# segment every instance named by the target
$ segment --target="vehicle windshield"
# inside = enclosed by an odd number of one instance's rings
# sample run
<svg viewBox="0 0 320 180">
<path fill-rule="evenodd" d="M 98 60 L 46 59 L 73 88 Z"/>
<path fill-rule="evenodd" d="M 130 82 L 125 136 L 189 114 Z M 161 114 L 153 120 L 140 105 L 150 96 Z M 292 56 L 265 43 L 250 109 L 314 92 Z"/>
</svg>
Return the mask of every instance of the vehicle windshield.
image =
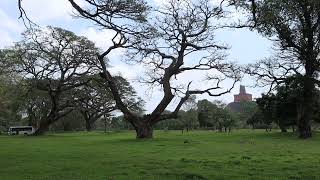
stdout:
<svg viewBox="0 0 320 180">
<path fill-rule="evenodd" d="M 9 128 L 9 131 L 32 131 L 32 127 L 16 127 L 14 128 Z"/>
</svg>

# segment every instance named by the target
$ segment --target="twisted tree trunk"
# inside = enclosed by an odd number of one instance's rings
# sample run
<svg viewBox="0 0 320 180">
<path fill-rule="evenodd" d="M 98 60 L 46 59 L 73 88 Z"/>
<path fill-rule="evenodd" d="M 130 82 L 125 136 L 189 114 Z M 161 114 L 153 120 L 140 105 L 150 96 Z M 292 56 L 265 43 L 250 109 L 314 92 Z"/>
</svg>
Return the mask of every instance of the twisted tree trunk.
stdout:
<svg viewBox="0 0 320 180">
<path fill-rule="evenodd" d="M 154 120 L 149 117 L 151 116 L 144 116 L 142 117 L 136 117 L 126 118 L 127 122 L 128 120 L 134 128 L 136 132 L 136 138 L 139 139 L 148 139 L 153 138 L 153 127 L 154 123 L 152 123 L 153 121 L 151 120 Z"/>
<path fill-rule="evenodd" d="M 139 139 L 146 139 L 153 138 L 153 127 L 149 125 L 145 124 L 145 125 L 135 127 L 136 134 L 136 138 Z"/>
<path fill-rule="evenodd" d="M 36 130 L 33 135 L 37 136 L 42 135 L 49 130 L 49 129 L 51 122 L 49 119 L 44 119 L 46 120 L 41 120 Z"/>
<path fill-rule="evenodd" d="M 56 113 L 55 111 L 51 111 L 47 117 L 41 119 L 38 125 L 36 130 L 33 135 L 38 136 L 38 135 L 42 135 L 49 130 L 50 125 L 54 123 L 63 117 L 69 114 L 72 110 L 71 108 L 70 110 L 62 113 Z"/>
</svg>

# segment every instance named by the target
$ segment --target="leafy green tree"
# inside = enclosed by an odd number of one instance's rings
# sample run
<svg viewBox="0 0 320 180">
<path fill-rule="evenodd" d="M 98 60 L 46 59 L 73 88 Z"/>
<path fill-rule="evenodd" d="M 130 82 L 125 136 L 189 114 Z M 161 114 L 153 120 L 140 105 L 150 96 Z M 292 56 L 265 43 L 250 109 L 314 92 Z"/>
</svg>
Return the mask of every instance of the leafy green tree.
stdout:
<svg viewBox="0 0 320 180">
<path fill-rule="evenodd" d="M 23 112 L 21 110 L 21 105 L 24 99 L 24 95 L 26 92 L 24 85 L 25 84 L 20 75 L 13 71 L 12 70 L 16 61 L 16 59 L 10 58 L 16 55 L 15 51 L 7 49 L 1 49 L 0 52 L 0 126 L 1 130 L 7 130 L 9 126 L 13 125 L 17 125 L 21 124 L 21 120 L 23 116 Z"/>
<path fill-rule="evenodd" d="M 271 93 L 266 95 L 262 95 L 262 97 L 257 99 L 257 102 L 261 111 L 266 119 L 268 119 L 270 124 L 270 120 L 278 125 L 282 132 L 286 132 L 288 127 L 297 126 L 297 120 L 299 113 L 301 94 L 303 91 L 303 87 L 299 81 L 298 77 L 290 77 L 286 79 L 285 84 L 276 88 L 276 93 Z M 314 93 L 314 99 L 313 104 L 310 110 L 312 114 L 312 119 L 318 122 L 319 116 L 319 103 L 320 95 L 319 91 Z"/>
<path fill-rule="evenodd" d="M 205 99 L 203 100 L 198 101 L 197 105 L 198 113 L 198 119 L 200 127 L 205 128 L 209 127 L 213 127 L 214 125 L 215 124 L 211 123 L 209 119 L 211 119 L 211 113 L 210 113 L 213 108 L 213 103 Z"/>
<path fill-rule="evenodd" d="M 57 121 L 50 126 L 50 131 L 56 132 L 67 131 L 81 131 L 86 129 L 85 122 L 85 121 L 81 113 L 78 112 L 80 111 L 74 110 L 72 112 L 68 113 L 68 114 Z"/>
<path fill-rule="evenodd" d="M 272 125 L 272 119 L 264 114 L 260 108 L 259 108 L 254 112 L 252 113 L 254 114 L 247 119 L 247 124 L 252 126 L 253 129 L 264 129 L 268 132 L 269 131 L 271 131 Z"/>
<path fill-rule="evenodd" d="M 226 133 L 228 129 L 229 133 L 230 132 L 232 127 L 235 125 L 235 119 L 236 119 L 234 115 L 230 110 L 226 108 L 226 104 L 225 104 L 220 101 L 214 101 L 213 104 L 211 111 L 211 119 L 209 119 L 214 125 L 215 123 L 216 130 L 217 128 L 220 132 L 224 130 Z"/>
<path fill-rule="evenodd" d="M 75 107 L 74 108 L 78 110 L 83 116 L 86 122 L 86 127 L 87 131 L 91 130 L 94 123 L 103 116 L 105 118 L 110 117 L 112 112 L 118 109 L 117 108 L 108 84 L 102 79 L 99 76 L 96 75 L 83 78 L 85 82 L 87 78 L 91 79 L 86 85 L 74 89 L 73 99 L 76 99 Z M 143 107 L 144 103 L 142 99 L 138 97 L 134 89 L 126 79 L 120 76 L 115 76 L 116 81 L 123 100 L 130 109 L 138 114 L 143 112 Z"/>
<path fill-rule="evenodd" d="M 281 92 L 278 94 L 274 94 L 264 95 L 260 98 L 257 99 L 257 102 L 264 116 L 264 119 L 268 119 L 277 124 L 281 130 L 282 132 L 286 132 L 287 127 L 290 126 L 296 125 L 296 114 L 297 116 L 296 108 L 297 104 L 296 103 L 291 101 L 284 96 L 281 96 Z M 284 114 L 287 113 L 289 114 Z"/>
<path fill-rule="evenodd" d="M 197 108 L 196 96 L 194 95 L 193 95 L 188 98 L 188 99 L 184 104 L 182 108 L 183 108 L 184 111 L 179 111 L 179 115 L 178 119 L 182 121 L 184 125 L 184 128 L 186 128 L 187 132 L 192 129 L 195 129 L 199 127 L 198 115 Z"/>
<path fill-rule="evenodd" d="M 118 129 L 127 130 L 132 130 L 134 129 L 130 123 L 124 119 L 123 115 L 119 115 L 121 116 L 112 117 L 110 123 L 109 122 L 110 128 Z M 102 119 L 103 126 L 105 126 L 105 119 Z"/>
<path fill-rule="evenodd" d="M 169 130 L 184 130 L 184 129 L 188 131 L 199 127 L 198 117 L 198 113 L 194 106 L 196 104 L 194 104 L 191 106 L 187 105 L 189 104 L 187 103 L 186 107 L 183 108 L 186 110 L 180 110 L 178 114 L 178 118 L 173 119 L 169 119 L 159 122 L 155 127 L 156 129 Z M 167 110 L 163 113 L 168 114 L 173 113 Z M 191 103 L 196 103 L 194 102 L 193 102 Z"/>
<path fill-rule="evenodd" d="M 278 51 L 274 57 L 262 61 L 249 67 L 248 73 L 257 77 L 257 81 L 263 84 L 271 84 L 271 87 L 284 83 L 287 77 L 294 76 L 299 79 L 299 82 L 302 89 L 299 100 L 299 104 L 297 118 L 297 124 L 300 138 L 308 138 L 312 136 L 311 128 L 310 124 L 314 116 L 312 111 L 315 98 L 316 86 L 320 85 L 318 77 L 320 66 L 320 61 L 319 57 L 320 51 L 320 13 L 320 1 L 316 0 L 254 0 L 247 1 L 237 0 L 230 0 L 235 4 L 245 8 L 252 15 L 249 19 L 249 24 L 261 34 L 273 40 Z"/>
<path fill-rule="evenodd" d="M 45 116 L 50 113 L 50 99 L 48 95 L 45 91 L 40 90 L 36 88 L 31 87 L 29 83 L 25 83 L 27 84 L 27 92 L 25 93 L 23 101 L 21 105 L 21 110 L 26 116 L 24 119 L 24 121 L 27 125 L 35 127 L 38 127 L 41 120 L 47 117 Z"/>
<path fill-rule="evenodd" d="M 219 101 L 217 101 L 211 102 L 207 100 L 200 100 L 202 101 L 198 101 L 198 118 L 200 126 L 201 127 L 218 129 L 220 131 L 231 131 L 231 128 L 234 127 L 237 119 L 237 117 L 233 112 L 229 110 L 223 102 Z"/>
<path fill-rule="evenodd" d="M 49 126 L 72 111 L 72 106 L 74 103 L 74 99 L 72 99 L 72 89 L 85 85 L 86 82 L 81 81 L 81 77 L 96 73 L 97 73 L 98 69 L 96 65 L 98 64 L 97 57 L 98 50 L 93 43 L 84 37 L 80 37 L 69 31 L 60 28 L 48 27 L 44 29 L 31 29 L 23 33 L 23 40 L 15 44 L 15 46 L 11 49 L 15 52 L 11 59 L 17 63 L 13 66 L 13 71 L 19 73 L 25 80 L 27 82 L 30 89 L 35 89 L 44 93 L 45 100 L 38 103 L 37 94 L 31 96 L 32 102 L 36 102 L 35 104 L 44 103 L 48 112 L 40 119 L 35 132 L 36 136 L 42 134 L 49 129 Z M 47 104 L 46 100 L 49 100 L 49 104 Z"/>
<path fill-rule="evenodd" d="M 224 117 L 220 120 L 225 132 L 231 132 L 231 129 L 236 126 L 236 121 L 237 119 L 234 113 L 233 113 L 229 110 L 225 108 L 224 107 L 223 112 Z"/>
<path fill-rule="evenodd" d="M 22 118 L 22 114 L 20 110 L 21 104 L 23 101 L 23 96 L 21 96 L 25 93 L 23 87 L 22 89 L 18 83 L 19 82 L 14 82 L 7 77 L 5 76 L 0 76 L 0 124 L 3 128 L 3 130 L 5 130 L 9 128 L 9 126 L 13 125 L 20 124 L 21 118 Z"/>
<path fill-rule="evenodd" d="M 234 112 L 234 114 L 237 118 L 237 126 L 240 128 L 248 128 L 248 126 L 247 122 L 255 113 L 258 110 L 257 103 L 253 101 L 241 101 L 240 103 L 241 111 L 239 112 Z"/>
<path fill-rule="evenodd" d="M 184 111 L 180 111 L 179 114 L 178 120 L 182 121 L 184 125 L 183 129 L 184 128 L 188 131 L 193 129 L 197 129 L 199 127 L 198 114 L 198 113 L 196 109 L 189 109 L 191 110 Z"/>
</svg>

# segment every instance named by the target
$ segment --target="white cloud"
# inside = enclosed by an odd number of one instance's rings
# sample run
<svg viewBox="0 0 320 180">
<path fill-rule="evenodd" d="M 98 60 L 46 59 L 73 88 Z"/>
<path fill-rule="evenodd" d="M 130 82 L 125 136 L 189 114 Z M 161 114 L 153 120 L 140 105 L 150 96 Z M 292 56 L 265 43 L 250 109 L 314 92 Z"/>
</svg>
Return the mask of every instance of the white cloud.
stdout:
<svg viewBox="0 0 320 180">
<path fill-rule="evenodd" d="M 137 80 L 137 75 L 142 73 L 139 71 L 142 71 L 142 66 L 136 65 L 129 65 L 121 61 L 121 57 L 124 53 L 124 49 L 114 49 L 108 56 L 109 60 L 110 58 L 111 72 L 114 74 L 120 74 L 130 80 Z M 80 32 L 80 35 L 87 37 L 87 38 L 95 43 L 97 47 L 101 49 L 101 51 L 108 49 L 112 44 L 113 46 L 112 39 L 116 33 L 114 31 L 110 30 L 97 30 L 91 27 L 88 28 Z"/>
<path fill-rule="evenodd" d="M 80 31 L 79 35 L 87 37 L 90 40 L 94 42 L 98 48 L 100 48 L 102 52 L 106 50 L 112 45 L 113 45 L 112 40 L 112 39 L 116 33 L 114 31 L 110 30 L 97 30 L 91 27 L 87 28 L 87 29 Z M 112 51 L 111 52 L 108 56 L 111 62 L 118 64 L 119 60 L 120 62 L 121 57 L 124 53 L 124 49 L 116 49 Z"/>
<path fill-rule="evenodd" d="M 65 0 L 43 1 L 45 0 L 25 0 L 21 2 L 23 6 L 28 15 L 33 20 L 37 22 L 42 21 L 50 20 L 59 18 L 68 19 L 71 17 L 70 15 L 72 11 L 72 8 L 69 2 Z"/>
<path fill-rule="evenodd" d="M 13 45 L 13 40 L 9 33 L 6 31 L 4 31 L 0 30 L 0 38 L 1 36 L 0 41 L 0 49 Z"/>
<path fill-rule="evenodd" d="M 162 6 L 167 4 L 171 1 L 169 0 L 153 0 L 153 3 L 158 6 Z M 220 6 L 221 2 L 221 0 L 210 0 L 210 3 L 214 6 Z M 191 2 L 192 2 L 192 0 L 188 1 Z"/>
<path fill-rule="evenodd" d="M 74 13 L 74 11 L 72 5 L 66 0 L 22 0 L 22 4 L 29 17 L 34 21 L 38 23 L 55 19 L 64 20 L 71 20 Z M 76 4 L 77 3 L 81 6 L 85 5 L 83 1 L 80 0 L 76 0 Z"/>
<path fill-rule="evenodd" d="M 23 30 L 24 29 L 22 25 L 20 25 L 17 19 L 14 19 L 9 16 L 5 11 L 5 10 L 0 8 L 0 17 L 1 21 L 0 26 L 0 48 L 4 48 L 13 45 L 14 40 L 15 41 L 17 41 L 18 38 L 17 38 Z"/>
<path fill-rule="evenodd" d="M 135 82 L 135 84 L 138 80 L 140 75 L 144 72 L 144 68 L 140 65 L 129 65 L 125 63 L 121 62 L 117 62 L 117 65 L 111 65 L 111 66 L 110 70 L 112 74 L 119 74 L 121 75 L 132 82 Z"/>
<path fill-rule="evenodd" d="M 0 10 L 0 15 L 1 23 L 0 25 L 1 29 L 7 29 L 13 32 L 21 32 L 23 28 L 18 22 L 17 19 L 14 19 L 8 16 L 6 12 L 1 9 Z"/>
<path fill-rule="evenodd" d="M 158 6 L 162 6 L 167 3 L 168 3 L 168 0 L 153 0 L 153 3 Z"/>
<path fill-rule="evenodd" d="M 102 49 L 102 50 L 106 49 L 112 45 L 112 38 L 114 37 L 115 33 L 114 31 L 110 30 L 103 30 L 99 31 L 91 27 L 90 27 L 86 29 L 81 31 L 80 34 L 81 35 L 86 37 L 90 40 L 94 42 L 95 42 L 96 46 Z"/>
</svg>

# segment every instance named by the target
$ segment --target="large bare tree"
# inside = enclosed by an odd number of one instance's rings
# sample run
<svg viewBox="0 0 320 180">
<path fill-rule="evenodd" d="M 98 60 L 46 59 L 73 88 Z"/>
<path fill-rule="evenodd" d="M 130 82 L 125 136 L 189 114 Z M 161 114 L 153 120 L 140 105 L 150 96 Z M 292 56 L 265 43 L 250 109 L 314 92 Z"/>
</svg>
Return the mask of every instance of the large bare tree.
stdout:
<svg viewBox="0 0 320 180">
<path fill-rule="evenodd" d="M 100 76 L 105 79 L 109 86 L 117 107 L 124 114 L 124 118 L 136 129 L 137 138 L 153 138 L 153 126 L 158 122 L 170 118 L 176 118 L 180 109 L 184 103 L 191 95 L 202 94 L 207 94 L 210 96 L 219 96 L 230 92 L 240 77 L 239 72 L 239 68 L 232 63 L 225 61 L 225 52 L 228 48 L 222 44 L 216 43 L 214 34 L 215 30 L 219 28 L 219 21 L 223 18 L 224 13 L 220 7 L 215 7 L 210 0 L 171 0 L 167 1 L 161 10 L 151 9 L 144 0 L 84 0 L 80 3 L 73 0 L 68 0 L 73 7 L 77 12 L 76 16 L 86 19 L 96 24 L 98 28 L 112 30 L 116 33 L 112 40 L 113 45 L 101 52 L 98 57 L 102 70 Z M 112 51 L 119 48 L 124 48 L 128 49 L 128 55 L 132 58 L 130 61 L 145 65 L 149 72 L 144 81 L 145 83 L 159 87 L 163 91 L 163 96 L 158 104 L 151 113 L 141 116 L 131 110 L 124 102 L 115 79 L 107 68 L 105 62 Z M 182 74 L 191 71 L 208 72 L 205 78 L 207 87 L 203 89 L 194 86 L 192 81 L 181 83 L 174 79 L 181 78 Z M 163 113 L 168 106 L 175 98 L 180 99 L 172 113 L 168 114 Z M 226 88 L 224 87 L 222 81 L 231 78 L 231 86 Z M 26 16 L 20 3 L 21 16 Z"/>
<path fill-rule="evenodd" d="M 103 28 L 115 30 L 117 34 L 113 39 L 114 45 L 99 55 L 100 62 L 103 69 L 101 75 L 108 83 L 118 108 L 122 111 L 126 120 L 130 122 L 135 129 L 137 134 L 137 138 L 149 138 L 153 137 L 153 126 L 158 122 L 170 118 L 176 118 L 181 107 L 190 95 L 201 94 L 207 94 L 211 96 L 219 96 L 229 92 L 233 87 L 235 82 L 239 80 L 239 69 L 233 64 L 225 61 L 225 55 L 223 51 L 229 48 L 215 42 L 214 32 L 219 26 L 214 22 L 223 17 L 223 11 L 218 7 L 213 7 L 209 1 L 180 1 L 174 0 L 170 1 L 159 10 L 150 11 L 149 18 L 145 18 L 142 10 L 147 10 L 148 8 L 143 6 L 141 1 L 86 1 L 94 8 L 82 8 L 72 0 L 68 0 L 78 12 L 80 17 L 93 21 Z M 104 60 L 111 51 L 119 47 L 128 49 L 129 59 L 137 63 L 145 65 L 149 71 L 144 82 L 150 85 L 155 85 L 161 88 L 163 92 L 163 97 L 159 103 L 152 112 L 141 117 L 134 113 L 126 106 L 121 97 L 114 79 L 104 64 Z M 188 71 L 209 71 L 207 78 L 212 86 L 205 89 L 192 88 L 192 81 L 183 83 L 185 84 L 172 85 L 174 78 Z M 175 97 L 180 97 L 180 100 L 171 114 L 162 114 Z M 221 81 L 229 77 L 233 80 L 229 88 L 222 88 Z M 186 63 L 188 56 L 193 61 L 190 63 Z M 124 23 L 119 23 L 120 17 Z M 134 3 L 129 5 L 121 3 Z M 135 22 L 130 24 L 130 20 Z"/>
</svg>

